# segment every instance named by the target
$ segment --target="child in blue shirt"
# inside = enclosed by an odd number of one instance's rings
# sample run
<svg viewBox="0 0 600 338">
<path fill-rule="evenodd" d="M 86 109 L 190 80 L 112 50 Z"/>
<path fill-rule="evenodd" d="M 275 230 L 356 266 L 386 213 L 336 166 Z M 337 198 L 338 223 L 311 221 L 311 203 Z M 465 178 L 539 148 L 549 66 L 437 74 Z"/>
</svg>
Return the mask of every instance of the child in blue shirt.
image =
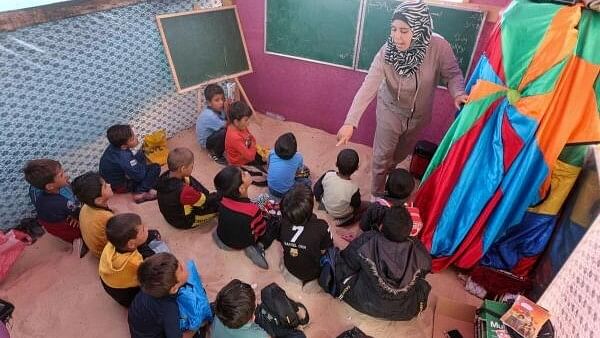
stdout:
<svg viewBox="0 0 600 338">
<path fill-rule="evenodd" d="M 227 163 L 223 155 L 225 147 L 226 121 L 227 123 L 226 115 L 224 111 L 225 98 L 223 88 L 215 84 L 210 84 L 205 89 L 204 93 L 206 100 L 207 106 L 200 114 L 197 120 L 196 127 L 196 131 L 198 142 L 202 147 L 208 150 L 212 159 L 217 163 L 225 165 Z"/>
<path fill-rule="evenodd" d="M 113 125 L 107 131 L 107 137 L 110 144 L 104 152 L 100 160 L 99 168 L 99 172 L 103 179 L 112 186 L 113 191 L 117 193 L 133 192 L 134 201 L 137 203 L 156 199 L 157 194 L 155 189 L 161 169 L 158 164 L 147 164 L 145 154 L 141 151 L 133 152 L 139 143 L 137 138 L 130 125 Z"/>
<path fill-rule="evenodd" d="M 280 198 L 295 185 L 300 183 L 305 184 L 310 187 L 311 183 L 309 178 L 297 178 L 297 173 L 304 168 L 302 155 L 297 150 L 297 142 L 293 133 L 287 133 L 280 136 L 276 141 L 274 149 L 270 153 L 268 159 L 268 173 L 267 178 L 270 195 Z"/>
</svg>

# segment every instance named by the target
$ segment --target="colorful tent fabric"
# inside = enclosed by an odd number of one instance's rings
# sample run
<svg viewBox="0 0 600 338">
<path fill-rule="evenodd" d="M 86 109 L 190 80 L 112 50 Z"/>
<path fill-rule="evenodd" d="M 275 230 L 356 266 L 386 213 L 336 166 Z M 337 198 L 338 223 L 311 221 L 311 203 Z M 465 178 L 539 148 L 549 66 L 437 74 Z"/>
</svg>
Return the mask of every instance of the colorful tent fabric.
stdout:
<svg viewBox="0 0 600 338">
<path fill-rule="evenodd" d="M 509 228 L 505 234 L 496 242 L 490 248 L 481 261 L 481 265 L 512 272 L 514 274 L 524 277 L 528 276 L 531 270 L 546 247 L 555 227 L 558 218 L 558 214 L 569 194 L 580 172 L 586 152 L 588 146 L 571 146 L 562 151 L 552 173 L 550 187 L 548 194 L 540 204 L 527 210 L 520 224 Z"/>
<path fill-rule="evenodd" d="M 566 144 L 600 142 L 600 119 L 599 115 L 600 87 L 597 80 L 600 67 L 600 14 L 577 6 L 569 6 L 520 0 L 511 3 L 492 34 L 485 54 L 480 60 L 467 86 L 469 100 L 445 136 L 429 166 L 415 200 L 422 213 L 424 224 L 421 239 L 434 257 L 433 270 L 438 271 L 452 264 L 462 268 L 470 268 L 477 264 L 488 250 L 512 228 L 520 224 L 528 207 L 537 204 L 546 196 L 551 180 L 551 169 L 555 167 L 559 154 Z"/>
</svg>

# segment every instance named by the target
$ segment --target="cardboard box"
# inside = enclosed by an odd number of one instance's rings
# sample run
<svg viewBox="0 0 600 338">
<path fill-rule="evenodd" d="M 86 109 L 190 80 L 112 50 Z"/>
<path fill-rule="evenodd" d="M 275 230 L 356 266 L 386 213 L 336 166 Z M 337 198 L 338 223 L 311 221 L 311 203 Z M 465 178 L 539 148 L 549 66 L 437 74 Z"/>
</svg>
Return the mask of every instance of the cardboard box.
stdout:
<svg viewBox="0 0 600 338">
<path fill-rule="evenodd" d="M 476 314 L 476 307 L 463 303 L 458 302 L 442 297 L 438 297 L 434 313 L 433 330 L 433 338 L 444 338 L 446 337 L 445 333 L 452 330 L 458 330 L 464 338 L 473 338 L 474 334 Z"/>
</svg>

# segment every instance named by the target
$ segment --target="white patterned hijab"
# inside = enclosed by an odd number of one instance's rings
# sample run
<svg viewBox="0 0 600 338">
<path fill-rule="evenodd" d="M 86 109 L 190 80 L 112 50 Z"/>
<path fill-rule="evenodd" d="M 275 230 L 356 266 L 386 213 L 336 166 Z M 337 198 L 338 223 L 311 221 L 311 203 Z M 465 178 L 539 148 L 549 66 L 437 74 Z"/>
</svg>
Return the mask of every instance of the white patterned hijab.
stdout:
<svg viewBox="0 0 600 338">
<path fill-rule="evenodd" d="M 387 63 L 392 65 L 397 73 L 401 76 L 409 76 L 416 73 L 423 61 L 429 44 L 432 33 L 432 26 L 429 8 L 423 1 L 406 1 L 401 4 L 395 9 L 392 21 L 398 19 L 406 22 L 411 29 L 413 34 L 411 44 L 407 50 L 403 51 L 398 50 L 391 36 L 388 39 L 385 54 L 385 59 Z"/>
</svg>

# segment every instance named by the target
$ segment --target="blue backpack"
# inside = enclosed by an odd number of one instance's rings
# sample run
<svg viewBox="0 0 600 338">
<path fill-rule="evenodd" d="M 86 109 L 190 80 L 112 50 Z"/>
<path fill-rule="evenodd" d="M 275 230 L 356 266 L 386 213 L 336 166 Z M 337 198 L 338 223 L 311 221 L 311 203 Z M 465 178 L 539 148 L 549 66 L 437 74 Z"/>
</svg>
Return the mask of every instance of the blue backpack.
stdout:
<svg viewBox="0 0 600 338">
<path fill-rule="evenodd" d="M 189 275 L 187 283 L 178 290 L 177 301 L 179 309 L 180 319 L 180 328 L 184 331 L 190 330 L 195 331 L 199 329 L 203 324 L 212 322 L 213 318 L 213 314 L 211 308 L 206 292 L 203 286 L 201 278 L 193 261 L 189 259 L 186 263 Z"/>
</svg>

